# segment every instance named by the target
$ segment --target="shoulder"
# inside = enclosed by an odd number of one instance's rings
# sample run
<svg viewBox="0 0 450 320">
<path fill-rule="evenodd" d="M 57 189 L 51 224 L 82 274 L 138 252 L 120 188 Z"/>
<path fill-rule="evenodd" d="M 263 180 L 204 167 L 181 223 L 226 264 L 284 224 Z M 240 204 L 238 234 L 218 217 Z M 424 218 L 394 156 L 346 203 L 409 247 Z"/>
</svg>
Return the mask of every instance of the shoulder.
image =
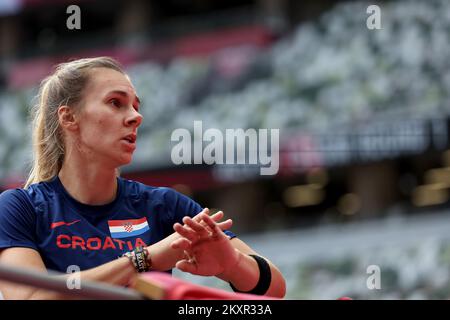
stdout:
<svg viewBox="0 0 450 320">
<path fill-rule="evenodd" d="M 0 194 L 0 207 L 2 208 L 5 206 L 12 205 L 16 204 L 17 206 L 19 204 L 30 205 L 30 200 L 25 189 L 16 189 L 10 189 L 5 191 Z"/>
<path fill-rule="evenodd" d="M 27 194 L 27 191 L 23 189 L 11 189 L 0 194 L 0 249 L 12 247 L 26 247 L 38 250 L 36 246 L 36 211 Z"/>
<path fill-rule="evenodd" d="M 9 189 L 0 194 L 0 218 L 5 218 L 11 215 L 16 216 L 30 217 L 34 216 L 34 206 L 29 197 L 26 190 L 22 189 Z"/>
<path fill-rule="evenodd" d="M 58 191 L 56 184 L 54 179 L 51 180 L 32 184 L 25 189 L 20 189 L 24 195 L 32 204 L 34 208 L 40 207 L 49 203 L 55 200 L 55 195 Z"/>
<path fill-rule="evenodd" d="M 57 189 L 55 186 L 54 178 L 53 180 L 48 181 L 31 184 L 31 185 L 24 189 L 20 188 L 5 190 L 0 196 L 0 207 L 4 209 L 4 206 L 15 206 L 16 210 L 18 205 L 21 209 L 25 209 L 31 212 L 32 211 L 38 210 L 49 203 L 52 203 L 55 199 L 55 193 L 57 193 Z"/>
</svg>

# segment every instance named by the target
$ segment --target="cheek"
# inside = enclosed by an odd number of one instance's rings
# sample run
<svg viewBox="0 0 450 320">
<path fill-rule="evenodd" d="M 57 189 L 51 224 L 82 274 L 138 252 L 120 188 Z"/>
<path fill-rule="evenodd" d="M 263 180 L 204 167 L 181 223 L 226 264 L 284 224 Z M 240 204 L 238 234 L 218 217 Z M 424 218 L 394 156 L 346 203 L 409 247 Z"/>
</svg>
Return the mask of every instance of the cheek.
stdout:
<svg viewBox="0 0 450 320">
<path fill-rule="evenodd" d="M 109 127 L 108 122 L 105 118 L 99 117 L 94 118 L 96 119 L 92 119 L 89 124 L 89 131 L 92 132 L 104 132 Z"/>
<path fill-rule="evenodd" d="M 91 145 L 109 143 L 107 142 L 115 139 L 115 128 L 117 128 L 117 118 L 107 112 L 90 112 L 81 122 L 81 135 L 82 139 L 86 144 Z"/>
<path fill-rule="evenodd" d="M 98 119 L 95 123 L 95 132 L 101 137 L 106 138 L 110 136 L 113 137 L 114 133 L 116 127 L 111 119 L 107 119 L 103 118 L 102 119 Z"/>
<path fill-rule="evenodd" d="M 85 121 L 80 128 L 80 134 L 82 141 L 87 144 L 94 144 L 98 143 L 99 140 L 104 140 L 105 136 L 107 136 L 106 132 L 107 126 L 105 126 L 105 121 L 101 119 L 90 119 L 90 121 Z"/>
</svg>

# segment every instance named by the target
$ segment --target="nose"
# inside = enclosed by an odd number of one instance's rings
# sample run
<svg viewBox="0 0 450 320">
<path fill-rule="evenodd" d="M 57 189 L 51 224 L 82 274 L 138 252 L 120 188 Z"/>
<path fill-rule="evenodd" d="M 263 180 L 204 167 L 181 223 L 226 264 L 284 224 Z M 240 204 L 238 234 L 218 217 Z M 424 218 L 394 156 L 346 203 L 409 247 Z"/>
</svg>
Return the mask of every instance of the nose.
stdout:
<svg viewBox="0 0 450 320">
<path fill-rule="evenodd" d="M 132 108 L 131 108 L 132 110 L 127 117 L 125 121 L 126 126 L 135 126 L 136 128 L 139 127 L 142 121 L 143 117 L 136 109 Z"/>
</svg>

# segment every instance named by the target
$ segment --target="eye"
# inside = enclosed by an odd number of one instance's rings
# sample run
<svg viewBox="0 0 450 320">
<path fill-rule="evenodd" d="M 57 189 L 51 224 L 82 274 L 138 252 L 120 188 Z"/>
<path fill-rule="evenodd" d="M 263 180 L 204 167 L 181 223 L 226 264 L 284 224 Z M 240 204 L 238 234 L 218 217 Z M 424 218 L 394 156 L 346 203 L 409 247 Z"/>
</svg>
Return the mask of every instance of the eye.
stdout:
<svg viewBox="0 0 450 320">
<path fill-rule="evenodd" d="M 109 100 L 109 104 L 110 104 L 116 107 L 121 107 L 121 103 L 119 99 L 114 98 Z"/>
</svg>

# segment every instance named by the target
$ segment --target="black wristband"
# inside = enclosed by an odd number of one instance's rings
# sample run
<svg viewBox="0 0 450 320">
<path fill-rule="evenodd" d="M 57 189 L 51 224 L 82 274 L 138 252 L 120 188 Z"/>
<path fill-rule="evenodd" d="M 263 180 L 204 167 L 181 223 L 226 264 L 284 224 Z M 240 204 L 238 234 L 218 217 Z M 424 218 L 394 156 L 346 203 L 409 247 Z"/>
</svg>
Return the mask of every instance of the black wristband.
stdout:
<svg viewBox="0 0 450 320">
<path fill-rule="evenodd" d="M 260 273 L 259 279 L 257 285 L 251 290 L 246 292 L 236 289 L 230 282 L 230 285 L 234 292 L 243 293 L 247 293 L 259 295 L 263 295 L 266 293 L 270 286 L 271 282 L 271 271 L 270 266 L 267 261 L 263 258 L 257 255 L 252 255 L 252 254 L 249 256 L 253 257 L 256 261 L 258 265 Z"/>
</svg>

